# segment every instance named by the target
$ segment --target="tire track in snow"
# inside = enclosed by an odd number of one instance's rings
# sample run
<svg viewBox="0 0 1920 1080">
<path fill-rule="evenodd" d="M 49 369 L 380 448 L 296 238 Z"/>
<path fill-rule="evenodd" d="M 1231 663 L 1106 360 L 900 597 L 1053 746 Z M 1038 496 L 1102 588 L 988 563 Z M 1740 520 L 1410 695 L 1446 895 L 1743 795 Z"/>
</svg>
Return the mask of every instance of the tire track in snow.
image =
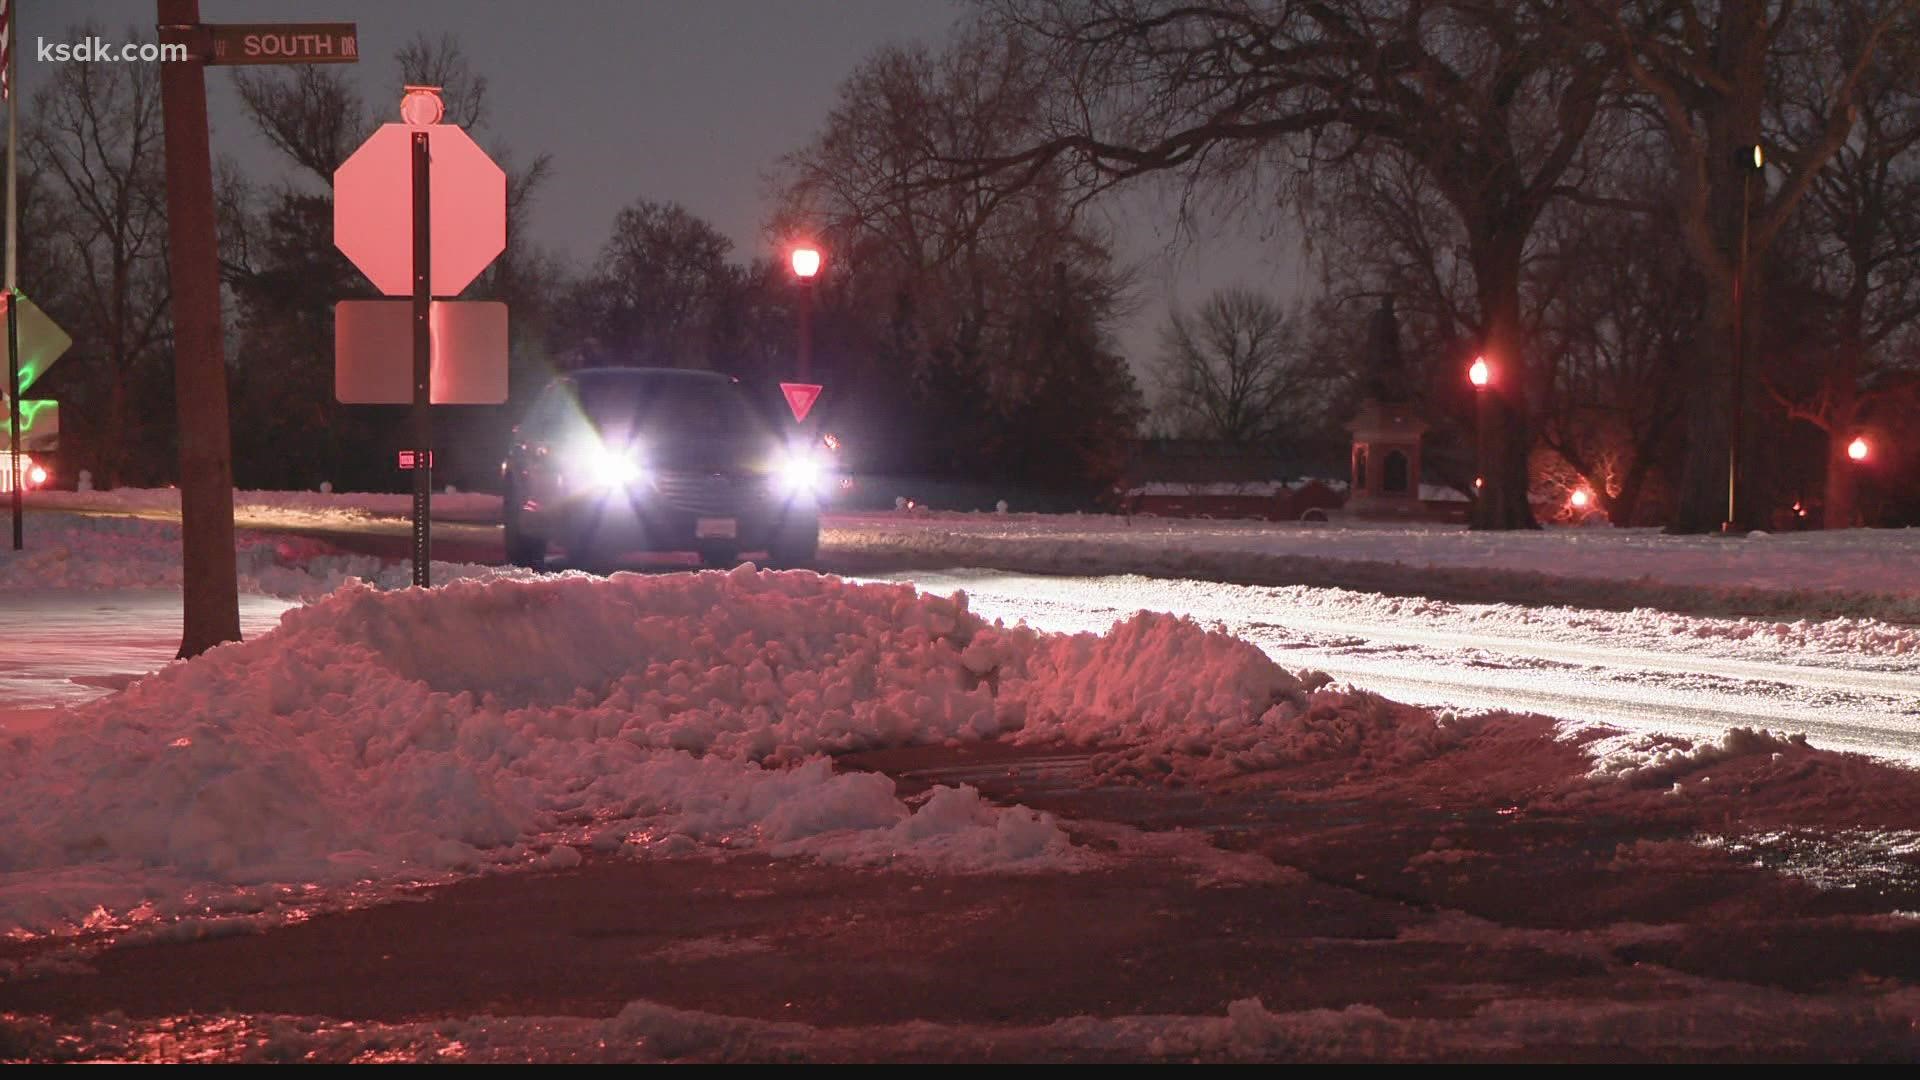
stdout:
<svg viewBox="0 0 1920 1080">
<path fill-rule="evenodd" d="M 1645 731 L 1716 737 L 1732 726 L 1763 727 L 1805 733 L 1818 745 L 1920 762 L 1920 662 L 1901 657 L 1862 658 L 1856 668 L 1831 651 L 1768 645 L 1775 657 L 1752 659 L 1713 654 L 1712 649 L 1739 647 L 1722 639 L 1675 634 L 1671 614 L 1605 613 L 1640 643 L 1572 641 L 1448 623 L 1445 617 L 1390 616 L 1358 606 L 1286 604 L 1283 590 L 1198 582 L 1146 583 L 1139 578 L 1030 576 L 985 569 L 896 575 L 934 593 L 965 589 L 977 614 L 1059 631 L 1099 631 L 1144 606 L 1216 624 L 1256 644 L 1288 668 L 1312 668 L 1396 700 L 1469 710 L 1504 709 Z M 1649 647 L 1650 636 L 1672 648 Z"/>
</svg>

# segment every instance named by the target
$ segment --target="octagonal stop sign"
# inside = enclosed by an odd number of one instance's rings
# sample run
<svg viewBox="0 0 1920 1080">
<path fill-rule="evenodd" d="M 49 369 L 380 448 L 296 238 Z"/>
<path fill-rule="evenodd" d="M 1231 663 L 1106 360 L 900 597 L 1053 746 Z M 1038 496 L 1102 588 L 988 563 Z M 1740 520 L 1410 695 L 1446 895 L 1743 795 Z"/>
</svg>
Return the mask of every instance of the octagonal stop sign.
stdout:
<svg viewBox="0 0 1920 1080">
<path fill-rule="evenodd" d="M 336 170 L 334 177 L 334 226 L 336 246 L 387 296 L 412 295 L 412 182 L 411 133 L 424 130 L 429 133 L 430 172 L 431 292 L 437 296 L 457 296 L 504 248 L 506 236 L 506 176 L 499 166 L 458 126 L 441 124 L 422 125 L 384 124 Z"/>
</svg>

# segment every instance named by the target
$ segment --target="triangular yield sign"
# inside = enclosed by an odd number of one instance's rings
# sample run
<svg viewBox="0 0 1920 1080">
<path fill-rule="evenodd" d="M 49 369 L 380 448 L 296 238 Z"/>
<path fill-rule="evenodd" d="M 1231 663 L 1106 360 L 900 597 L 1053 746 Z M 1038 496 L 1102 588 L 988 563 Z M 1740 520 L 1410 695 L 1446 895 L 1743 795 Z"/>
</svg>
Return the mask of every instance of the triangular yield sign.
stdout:
<svg viewBox="0 0 1920 1080">
<path fill-rule="evenodd" d="M 779 383 L 780 388 L 797 423 L 803 421 L 821 394 L 823 387 L 817 384 L 787 383 Z"/>
</svg>

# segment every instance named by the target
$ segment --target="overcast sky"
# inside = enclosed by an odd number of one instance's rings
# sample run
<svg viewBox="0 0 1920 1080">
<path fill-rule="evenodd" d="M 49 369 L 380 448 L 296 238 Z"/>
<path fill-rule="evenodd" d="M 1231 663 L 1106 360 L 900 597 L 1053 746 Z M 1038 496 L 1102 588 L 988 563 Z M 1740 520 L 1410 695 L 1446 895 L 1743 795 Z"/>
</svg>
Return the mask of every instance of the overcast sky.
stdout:
<svg viewBox="0 0 1920 1080">
<path fill-rule="evenodd" d="M 488 83 L 490 116 L 478 136 L 483 145 L 508 148 L 521 158 L 551 152 L 555 164 L 532 217 L 537 243 L 584 264 L 597 253 L 616 210 L 638 198 L 680 202 L 731 238 L 741 259 L 764 250 L 765 175 L 780 155 L 804 144 L 825 119 L 841 79 L 882 44 L 940 40 L 964 8 L 950 0 L 240 0 L 201 0 L 205 22 L 356 22 L 363 61 L 354 68 L 369 104 L 397 106 L 400 78 L 391 54 L 418 33 L 452 32 Z M 1136 196 L 1114 217 L 1123 256 L 1141 263 L 1140 311 L 1121 329 L 1121 344 L 1137 366 L 1147 357 L 1170 297 L 1189 304 L 1219 285 L 1240 283 L 1291 296 L 1295 245 L 1241 225 L 1213 229 L 1197 241 L 1177 243 L 1158 197 Z M 129 25 L 149 41 L 156 18 L 152 0 L 19 0 L 19 75 L 28 98 L 46 80 L 51 66 L 35 59 L 37 40 L 64 41 L 69 24 L 92 19 L 115 41 Z M 286 167 L 241 113 L 227 72 L 209 69 L 214 151 L 234 158 L 256 179 L 278 178 Z"/>
</svg>

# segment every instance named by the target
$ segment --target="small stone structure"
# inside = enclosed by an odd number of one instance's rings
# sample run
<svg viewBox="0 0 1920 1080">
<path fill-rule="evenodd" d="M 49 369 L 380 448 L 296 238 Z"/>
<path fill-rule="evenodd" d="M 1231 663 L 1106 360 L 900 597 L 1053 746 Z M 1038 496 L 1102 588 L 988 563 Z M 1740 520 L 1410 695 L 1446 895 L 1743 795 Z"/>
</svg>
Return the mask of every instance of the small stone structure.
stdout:
<svg viewBox="0 0 1920 1080">
<path fill-rule="evenodd" d="M 1400 350 L 1392 296 L 1387 296 L 1369 321 L 1369 394 L 1347 426 L 1352 435 L 1349 496 L 1344 509 L 1347 515 L 1366 518 L 1422 518 L 1429 515 L 1421 497 L 1421 441 L 1429 426 L 1422 417 Z"/>
</svg>

